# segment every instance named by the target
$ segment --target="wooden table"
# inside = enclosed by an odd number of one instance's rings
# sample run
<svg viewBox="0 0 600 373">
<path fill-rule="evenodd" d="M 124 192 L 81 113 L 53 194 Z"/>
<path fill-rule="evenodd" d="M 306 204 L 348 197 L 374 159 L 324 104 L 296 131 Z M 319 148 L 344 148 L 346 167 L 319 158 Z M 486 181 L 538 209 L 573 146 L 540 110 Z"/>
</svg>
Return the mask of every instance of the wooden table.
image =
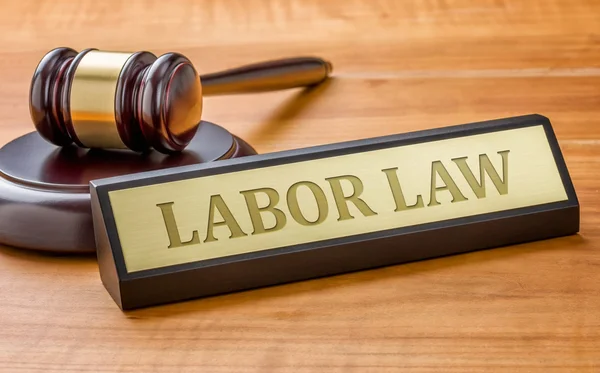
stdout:
<svg viewBox="0 0 600 373">
<path fill-rule="evenodd" d="M 253 144 L 262 153 L 531 113 L 547 115 L 553 123 L 581 202 L 581 233 L 574 236 L 468 254 L 123 313 L 114 304 L 100 282 L 95 258 L 42 255 L 6 247 L 0 248 L 0 371 L 13 372 L 389 372 L 596 372 L 600 371 L 600 5 L 597 1 L 554 0 L 536 1 L 490 0 L 431 1 L 338 0 L 164 1 L 3 1 L 0 16 L 0 143 L 33 130 L 28 113 L 29 77 L 42 55 L 55 46 L 125 50 L 178 51 L 188 56 L 203 73 L 266 59 L 309 54 L 329 58 L 336 68 L 331 83 L 307 95 L 297 91 L 206 99 L 204 119 L 219 123 Z"/>
</svg>

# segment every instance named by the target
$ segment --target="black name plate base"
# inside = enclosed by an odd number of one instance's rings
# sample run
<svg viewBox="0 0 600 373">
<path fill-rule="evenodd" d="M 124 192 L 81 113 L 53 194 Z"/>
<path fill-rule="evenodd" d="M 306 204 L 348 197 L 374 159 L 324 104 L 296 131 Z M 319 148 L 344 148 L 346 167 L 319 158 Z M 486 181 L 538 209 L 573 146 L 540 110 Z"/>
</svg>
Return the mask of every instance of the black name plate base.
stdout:
<svg viewBox="0 0 600 373">
<path fill-rule="evenodd" d="M 99 268 L 103 284 L 119 306 L 126 310 L 431 258 L 573 234 L 579 231 L 579 204 L 550 121 L 539 114 L 517 117 L 235 159 L 96 180 L 90 183 Z"/>
</svg>

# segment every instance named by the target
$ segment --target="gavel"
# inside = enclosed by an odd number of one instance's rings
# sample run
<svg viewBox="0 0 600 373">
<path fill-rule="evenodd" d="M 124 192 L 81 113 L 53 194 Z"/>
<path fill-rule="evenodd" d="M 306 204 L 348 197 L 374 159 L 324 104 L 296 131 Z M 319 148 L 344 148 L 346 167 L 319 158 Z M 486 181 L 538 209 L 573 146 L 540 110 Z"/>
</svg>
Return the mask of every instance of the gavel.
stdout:
<svg viewBox="0 0 600 373">
<path fill-rule="evenodd" d="M 132 53 L 99 50 L 92 48 L 78 52 L 70 48 L 61 47 L 49 51 L 41 60 L 36 68 L 31 81 L 29 102 L 31 118 L 38 133 L 48 142 L 62 147 L 74 144 L 82 148 L 127 149 L 137 152 L 145 152 L 153 149 L 165 154 L 182 152 L 195 135 L 202 118 L 204 96 L 261 92 L 317 85 L 328 78 L 333 69 L 329 62 L 317 57 L 303 57 L 287 58 L 251 64 L 214 73 L 200 75 L 189 59 L 178 53 L 171 52 L 158 56 L 146 50 Z"/>
</svg>

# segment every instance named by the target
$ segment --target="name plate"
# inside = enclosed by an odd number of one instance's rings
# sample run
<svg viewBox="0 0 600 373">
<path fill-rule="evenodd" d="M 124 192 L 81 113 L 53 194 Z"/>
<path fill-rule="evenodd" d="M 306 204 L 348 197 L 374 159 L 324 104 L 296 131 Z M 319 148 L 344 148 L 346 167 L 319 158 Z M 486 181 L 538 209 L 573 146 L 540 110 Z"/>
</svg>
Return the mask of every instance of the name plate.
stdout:
<svg viewBox="0 0 600 373">
<path fill-rule="evenodd" d="M 518 117 L 228 160 L 92 181 L 90 186 L 99 265 L 102 282 L 117 304 L 124 310 L 313 278 L 573 234 L 579 231 L 579 203 L 549 120 L 539 114 Z"/>
</svg>

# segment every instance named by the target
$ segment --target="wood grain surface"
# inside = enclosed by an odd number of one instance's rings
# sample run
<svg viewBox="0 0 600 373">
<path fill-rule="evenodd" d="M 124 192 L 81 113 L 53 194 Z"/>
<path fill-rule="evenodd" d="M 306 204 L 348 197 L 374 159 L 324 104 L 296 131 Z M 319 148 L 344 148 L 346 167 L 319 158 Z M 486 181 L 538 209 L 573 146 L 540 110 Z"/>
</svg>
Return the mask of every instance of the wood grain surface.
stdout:
<svg viewBox="0 0 600 373">
<path fill-rule="evenodd" d="M 250 142 L 262 153 L 530 113 L 546 114 L 553 123 L 581 202 L 581 233 L 574 236 L 379 269 L 123 313 L 114 304 L 100 282 L 95 258 L 42 255 L 0 246 L 0 372 L 537 372 L 599 372 L 600 364 L 600 2 L 572 0 L 428 0 L 424 1 L 362 0 L 231 0 L 117 1 L 20 0 L 0 2 L 0 145 L 33 129 L 28 114 L 29 79 L 38 61 L 49 49 L 60 46 L 122 50 L 178 51 L 188 56 L 203 73 L 261 60 L 299 55 L 318 55 L 334 62 L 334 79 L 318 89 L 206 99 L 204 119 L 221 124 Z"/>
</svg>

